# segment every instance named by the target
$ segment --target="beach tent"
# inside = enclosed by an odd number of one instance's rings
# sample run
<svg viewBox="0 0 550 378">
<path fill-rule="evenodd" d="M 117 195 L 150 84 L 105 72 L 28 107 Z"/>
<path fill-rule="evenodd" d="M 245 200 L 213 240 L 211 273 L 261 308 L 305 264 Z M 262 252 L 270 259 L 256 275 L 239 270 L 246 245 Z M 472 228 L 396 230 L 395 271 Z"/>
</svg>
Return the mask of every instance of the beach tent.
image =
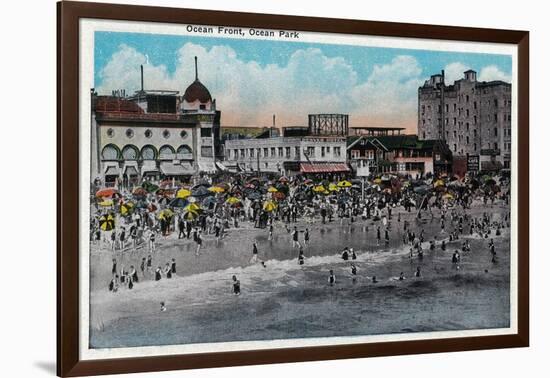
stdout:
<svg viewBox="0 0 550 378">
<path fill-rule="evenodd" d="M 348 188 L 352 186 L 352 184 L 351 182 L 346 180 L 341 180 L 343 181 L 338 182 L 337 186 L 343 188 Z"/>
<path fill-rule="evenodd" d="M 120 205 L 120 214 L 124 216 L 129 215 L 132 213 L 135 207 L 133 203 L 131 202 L 126 202 Z"/>
</svg>

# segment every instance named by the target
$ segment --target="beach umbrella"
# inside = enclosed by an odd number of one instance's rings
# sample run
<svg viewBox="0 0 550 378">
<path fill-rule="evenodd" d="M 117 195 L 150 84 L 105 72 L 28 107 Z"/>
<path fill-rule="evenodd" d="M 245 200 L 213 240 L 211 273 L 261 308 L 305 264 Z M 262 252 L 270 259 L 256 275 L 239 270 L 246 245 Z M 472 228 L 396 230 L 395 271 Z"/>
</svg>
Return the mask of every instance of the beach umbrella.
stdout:
<svg viewBox="0 0 550 378">
<path fill-rule="evenodd" d="M 278 189 L 272 186 L 270 187 L 269 187 L 267 191 L 271 193 L 275 193 L 278 192 Z"/>
<path fill-rule="evenodd" d="M 126 202 L 120 205 L 120 214 L 124 216 L 129 215 L 132 213 L 135 207 L 133 203 L 131 202 Z"/>
<path fill-rule="evenodd" d="M 142 183 L 141 187 L 147 191 L 147 192 L 152 193 L 156 192 L 159 188 L 159 186 L 147 181 L 146 181 Z"/>
<path fill-rule="evenodd" d="M 339 187 L 335 184 L 334 183 L 330 183 L 328 187 L 328 191 L 332 192 L 337 191 L 339 191 Z"/>
<path fill-rule="evenodd" d="M 318 186 L 314 186 L 312 190 L 317 193 L 322 193 L 326 191 L 325 187 L 322 185 L 316 185 Z"/>
<path fill-rule="evenodd" d="M 136 187 L 138 188 L 135 188 L 133 192 L 132 191 L 133 196 L 138 197 L 146 197 L 148 193 L 145 189 L 141 187 Z"/>
<path fill-rule="evenodd" d="M 140 209 L 144 209 L 148 207 L 148 203 L 144 200 L 138 200 L 135 205 L 135 208 Z"/>
<path fill-rule="evenodd" d="M 374 184 L 378 184 L 378 185 L 382 183 L 382 179 L 379 178 L 375 178 L 373 181 Z"/>
<path fill-rule="evenodd" d="M 196 219 L 199 215 L 200 214 L 196 211 L 189 210 L 191 211 L 186 211 L 184 214 L 184 218 L 188 220 L 192 220 Z"/>
<path fill-rule="evenodd" d="M 98 204 L 100 205 L 98 206 L 107 207 L 113 206 L 113 200 L 111 199 L 106 199 L 104 200 Z"/>
<path fill-rule="evenodd" d="M 210 192 L 218 194 L 221 193 L 225 192 L 225 189 L 219 186 L 213 186 L 208 189 L 209 193 Z"/>
<path fill-rule="evenodd" d="M 263 206 L 263 209 L 268 212 L 271 212 L 277 209 L 277 205 L 275 202 L 271 201 L 266 201 Z"/>
<path fill-rule="evenodd" d="M 167 219 L 173 216 L 174 214 L 174 212 L 172 210 L 168 209 L 164 209 L 160 211 L 158 215 L 158 219 Z"/>
<path fill-rule="evenodd" d="M 347 188 L 352 186 L 352 183 L 346 180 L 341 180 L 343 181 L 338 182 L 337 186 L 343 188 Z"/>
<path fill-rule="evenodd" d="M 188 205 L 188 201 L 186 199 L 179 197 L 177 197 L 175 198 L 169 202 L 169 206 L 175 208 L 183 208 Z"/>
<path fill-rule="evenodd" d="M 429 192 L 429 187 L 427 185 L 424 185 L 416 187 L 413 189 L 415 193 L 420 194 L 425 194 Z"/>
<path fill-rule="evenodd" d="M 112 214 L 107 214 L 109 215 L 104 215 L 100 217 L 99 222 L 100 228 L 104 231 L 110 231 L 114 229 L 115 225 L 115 220 Z"/>
<path fill-rule="evenodd" d="M 447 193 L 443 195 L 443 199 L 451 200 L 455 198 L 454 197 L 451 193 Z"/>
<path fill-rule="evenodd" d="M 117 189 L 113 188 L 104 188 L 96 192 L 96 197 L 101 198 L 112 198 L 118 195 L 119 197 L 120 195 L 120 194 Z"/>
<path fill-rule="evenodd" d="M 227 203 L 231 205 L 235 205 L 241 203 L 241 200 L 239 198 L 235 197 L 230 197 L 226 200 L 226 204 Z"/>
<path fill-rule="evenodd" d="M 193 211 L 197 212 L 201 210 L 201 209 L 200 205 L 195 202 L 188 205 L 183 209 L 186 211 Z"/>
<path fill-rule="evenodd" d="M 445 184 L 443 180 L 436 180 L 433 185 L 434 187 L 438 187 L 446 185 Z"/>
<path fill-rule="evenodd" d="M 204 208 L 209 208 L 213 207 L 216 203 L 217 202 L 215 198 L 210 196 L 211 197 L 208 197 L 204 198 L 201 204 Z"/>
<path fill-rule="evenodd" d="M 176 194 L 176 198 L 184 199 L 190 196 L 191 196 L 191 191 L 185 188 L 181 188 L 183 189 L 179 189 Z"/>
<path fill-rule="evenodd" d="M 262 194 L 256 191 L 249 191 L 249 192 L 245 194 L 248 199 L 253 200 L 258 200 L 262 198 Z"/>
<path fill-rule="evenodd" d="M 285 176 L 281 176 L 283 177 L 280 177 L 278 181 L 282 183 L 288 183 L 289 181 L 289 179 Z"/>
<path fill-rule="evenodd" d="M 195 189 L 192 190 L 192 196 L 197 197 L 201 197 L 206 196 L 211 194 L 211 193 L 208 189 L 203 186 L 200 186 Z"/>
<path fill-rule="evenodd" d="M 277 192 L 272 194 L 272 197 L 277 200 L 284 200 L 286 197 L 284 193 L 280 192 Z"/>
</svg>

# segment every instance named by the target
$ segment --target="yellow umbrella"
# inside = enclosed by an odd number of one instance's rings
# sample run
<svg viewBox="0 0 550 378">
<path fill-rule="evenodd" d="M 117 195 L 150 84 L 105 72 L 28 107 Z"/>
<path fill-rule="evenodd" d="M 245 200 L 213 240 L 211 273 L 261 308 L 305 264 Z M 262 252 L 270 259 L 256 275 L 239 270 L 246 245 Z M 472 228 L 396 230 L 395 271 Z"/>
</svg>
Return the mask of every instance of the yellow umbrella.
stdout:
<svg viewBox="0 0 550 378">
<path fill-rule="evenodd" d="M 184 199 L 190 196 L 191 195 L 191 191 L 185 188 L 183 188 L 177 191 L 176 198 L 180 198 Z"/>
<path fill-rule="evenodd" d="M 319 193 L 323 192 L 327 191 L 326 190 L 323 185 L 316 185 L 318 186 L 314 186 L 312 190 L 315 192 Z"/>
<path fill-rule="evenodd" d="M 382 182 L 383 181 L 379 178 L 375 178 L 373 182 L 376 184 L 381 184 Z"/>
<path fill-rule="evenodd" d="M 263 209 L 268 212 L 271 212 L 277 209 L 277 205 L 275 202 L 271 201 L 266 201 L 263 206 Z"/>
<path fill-rule="evenodd" d="M 346 180 L 341 180 L 343 181 L 338 182 L 337 186 L 340 187 L 345 187 L 343 188 L 350 187 L 352 186 L 352 183 Z"/>
<path fill-rule="evenodd" d="M 201 210 L 200 206 L 195 202 L 188 205 L 184 208 L 184 211 L 192 211 L 197 212 Z"/>
<path fill-rule="evenodd" d="M 164 219 L 172 217 L 175 214 L 169 209 L 165 209 L 161 211 L 160 211 L 158 215 L 159 220 L 160 219 Z"/>
<path fill-rule="evenodd" d="M 338 186 L 332 183 L 330 183 L 328 189 L 330 191 L 337 191 L 339 190 Z"/>
<path fill-rule="evenodd" d="M 120 211 L 121 215 L 126 215 L 130 214 L 133 210 L 134 208 L 134 204 L 131 202 L 124 202 L 120 207 Z"/>
<path fill-rule="evenodd" d="M 192 220 L 197 218 L 199 215 L 198 211 L 190 210 L 184 213 L 184 218 L 188 220 Z"/>
<path fill-rule="evenodd" d="M 274 187 L 272 186 L 268 188 L 268 192 L 273 193 L 274 193 L 279 191 Z"/>
<path fill-rule="evenodd" d="M 214 186 L 207 189 L 211 192 L 216 193 L 221 193 L 225 192 L 225 189 L 219 186 Z"/>
<path fill-rule="evenodd" d="M 229 197 L 226 201 L 226 203 L 233 205 L 241 202 L 241 200 L 239 198 L 235 197 Z"/>
<path fill-rule="evenodd" d="M 438 180 L 434 182 L 434 187 L 444 186 L 445 184 L 443 180 Z"/>
<path fill-rule="evenodd" d="M 108 214 L 109 215 L 104 215 L 99 219 L 100 227 L 103 231 L 110 231 L 114 229 L 115 225 L 115 221 L 112 215 Z"/>
<path fill-rule="evenodd" d="M 113 206 L 113 200 L 111 199 L 107 199 L 99 203 L 100 206 L 105 207 Z"/>
<path fill-rule="evenodd" d="M 321 192 L 326 195 L 330 194 L 331 193 L 327 190 L 323 191 L 325 192 Z"/>
</svg>

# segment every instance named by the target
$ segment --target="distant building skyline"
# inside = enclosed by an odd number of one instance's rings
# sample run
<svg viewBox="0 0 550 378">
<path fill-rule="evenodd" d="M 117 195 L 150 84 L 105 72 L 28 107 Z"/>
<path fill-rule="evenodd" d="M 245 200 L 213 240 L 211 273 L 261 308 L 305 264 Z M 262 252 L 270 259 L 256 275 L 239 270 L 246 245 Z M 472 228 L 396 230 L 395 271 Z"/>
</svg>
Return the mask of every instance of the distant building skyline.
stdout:
<svg viewBox="0 0 550 378">
<path fill-rule="evenodd" d="M 112 32 L 95 32 L 94 87 L 99 94 L 109 95 L 114 90 L 124 90 L 129 95 L 140 88 L 140 65 L 144 65 L 144 88 L 150 90 L 178 90 L 181 96 L 195 77 L 193 58 L 197 56 L 201 82 L 208 88 L 224 112 L 221 122 L 221 126 L 272 126 L 274 113 L 277 127 L 305 124 L 309 113 L 345 113 L 350 115 L 350 126 L 404 127 L 406 133 L 417 133 L 417 89 L 435 72 L 445 69 L 447 85 L 459 79 L 468 68 L 476 70 L 480 81 L 501 80 L 510 82 L 512 59 L 510 55 L 449 52 L 295 42 Z"/>
</svg>

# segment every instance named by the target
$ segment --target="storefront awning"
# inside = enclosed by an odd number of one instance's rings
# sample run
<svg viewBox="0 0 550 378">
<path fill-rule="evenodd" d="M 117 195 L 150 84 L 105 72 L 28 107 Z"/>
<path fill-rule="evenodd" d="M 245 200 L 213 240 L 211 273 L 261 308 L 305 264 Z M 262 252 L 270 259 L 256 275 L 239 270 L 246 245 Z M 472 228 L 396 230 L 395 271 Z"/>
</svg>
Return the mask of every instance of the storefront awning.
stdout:
<svg viewBox="0 0 550 378">
<path fill-rule="evenodd" d="M 171 162 L 169 163 L 161 163 L 160 169 L 162 173 L 166 176 L 180 176 L 193 175 L 195 172 L 191 164 L 187 163 L 175 164 Z"/>
<path fill-rule="evenodd" d="M 116 166 L 108 166 L 105 171 L 105 176 L 116 175 L 116 176 L 120 175 L 120 171 L 118 167 Z"/>
<path fill-rule="evenodd" d="M 349 172 L 350 170 L 346 163 L 300 163 L 300 173 L 338 173 Z"/>
<path fill-rule="evenodd" d="M 134 166 L 126 166 L 124 170 L 124 174 L 128 176 L 137 176 L 138 174 L 137 168 Z"/>
<path fill-rule="evenodd" d="M 145 160 L 141 169 L 141 172 L 142 176 L 148 173 L 153 174 L 159 173 L 159 171 L 157 167 L 156 166 L 156 162 L 152 160 Z"/>
<path fill-rule="evenodd" d="M 198 163 L 199 167 L 199 170 L 202 172 L 210 173 L 214 173 L 218 170 L 217 169 L 215 165 L 214 162 L 200 162 Z"/>
</svg>

